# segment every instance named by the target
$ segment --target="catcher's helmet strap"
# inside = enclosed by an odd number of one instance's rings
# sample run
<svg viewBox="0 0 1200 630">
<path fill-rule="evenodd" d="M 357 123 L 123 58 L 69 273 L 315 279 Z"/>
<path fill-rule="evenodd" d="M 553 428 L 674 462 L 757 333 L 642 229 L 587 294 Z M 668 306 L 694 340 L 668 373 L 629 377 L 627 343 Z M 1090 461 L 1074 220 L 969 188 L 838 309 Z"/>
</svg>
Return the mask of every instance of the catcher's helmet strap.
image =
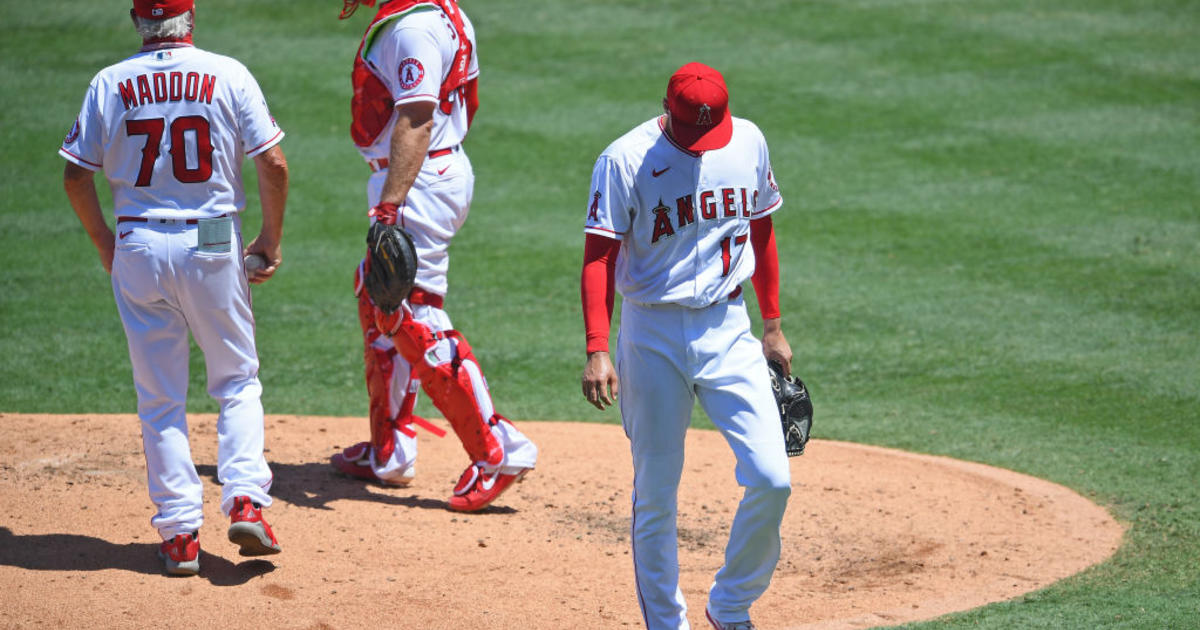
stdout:
<svg viewBox="0 0 1200 630">
<path fill-rule="evenodd" d="M 344 5 L 338 19 L 346 19 L 353 15 L 360 3 L 372 7 L 375 5 L 376 0 L 343 0 Z"/>
</svg>

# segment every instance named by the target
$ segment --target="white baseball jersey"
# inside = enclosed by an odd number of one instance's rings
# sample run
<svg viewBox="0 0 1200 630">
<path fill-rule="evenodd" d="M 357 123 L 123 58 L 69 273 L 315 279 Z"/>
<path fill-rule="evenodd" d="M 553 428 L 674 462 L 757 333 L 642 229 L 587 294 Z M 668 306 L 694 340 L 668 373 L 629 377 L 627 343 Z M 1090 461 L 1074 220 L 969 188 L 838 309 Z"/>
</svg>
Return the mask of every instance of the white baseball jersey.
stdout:
<svg viewBox="0 0 1200 630">
<path fill-rule="evenodd" d="M 441 296 L 448 292 L 449 243 L 467 218 L 473 193 L 474 175 L 470 160 L 461 150 L 425 160 L 397 221 L 411 234 L 419 260 L 416 285 Z M 437 102 L 441 84 L 457 49 L 455 27 L 438 8 L 419 8 L 386 23 L 370 42 L 365 59 L 376 68 L 375 75 L 385 78 L 396 104 L 418 101 Z M 435 106 L 429 147 L 430 151 L 458 147 L 468 132 L 467 105 L 456 94 L 451 94 L 452 108 L 448 115 Z M 367 160 L 390 156 L 390 140 L 395 121 L 394 116 L 372 146 L 359 149 Z M 373 208 L 380 200 L 387 173 L 383 170 L 373 174 L 367 183 L 368 206 Z M 479 73 L 473 27 L 465 14 L 460 12 L 468 38 L 473 44 L 468 76 L 473 79 Z"/>
<path fill-rule="evenodd" d="M 443 12 L 435 7 L 421 7 L 385 24 L 379 34 L 375 36 L 365 54 L 366 61 L 386 84 L 397 105 L 420 101 L 438 102 L 441 84 L 453 60 L 457 46 L 454 26 Z M 453 147 L 462 143 L 468 131 L 468 117 L 465 104 L 455 92 L 449 96 L 454 104 L 449 115 L 435 107 L 430 150 Z M 393 118 L 372 146 L 359 149 L 366 160 L 389 157 L 391 131 L 395 122 Z M 475 79 L 479 73 L 477 48 L 473 45 L 467 79 Z M 474 45 L 475 37 L 473 26 L 466 14 L 460 12 L 468 38 Z"/>
<path fill-rule="evenodd" d="M 696 155 L 679 147 L 662 131 L 663 117 L 657 117 L 640 125 L 612 143 L 599 157 L 593 171 L 585 231 L 624 241 L 616 270 L 616 288 L 624 298 L 643 304 L 673 303 L 694 308 L 704 307 L 729 295 L 754 273 L 754 256 L 749 241 L 749 221 L 775 212 L 783 202 L 773 179 L 766 142 L 759 128 L 747 119 L 733 118 L 733 135 L 726 147 Z"/>
<path fill-rule="evenodd" d="M 237 60 L 188 46 L 143 51 L 98 73 L 89 86 L 79 116 L 58 151 L 65 158 L 86 169 L 103 170 L 110 184 L 117 216 L 168 218 L 204 218 L 239 212 L 245 205 L 241 172 L 242 161 L 275 146 L 284 135 L 269 113 L 261 89 L 249 71 Z"/>
</svg>

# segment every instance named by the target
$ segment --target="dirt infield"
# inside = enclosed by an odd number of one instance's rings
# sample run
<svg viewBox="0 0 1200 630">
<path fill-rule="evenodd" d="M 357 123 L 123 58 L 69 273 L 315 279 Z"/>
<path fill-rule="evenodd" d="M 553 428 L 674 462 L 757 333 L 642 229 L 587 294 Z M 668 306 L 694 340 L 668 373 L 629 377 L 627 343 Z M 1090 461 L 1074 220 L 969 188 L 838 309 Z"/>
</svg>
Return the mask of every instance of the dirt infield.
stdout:
<svg viewBox="0 0 1200 630">
<path fill-rule="evenodd" d="M 642 627 L 634 592 L 628 534 L 631 475 L 627 441 L 618 426 L 551 422 L 518 423 L 541 447 L 540 467 L 484 513 L 465 515 L 447 511 L 445 499 L 467 460 L 456 440 L 423 434 L 416 483 L 408 489 L 381 488 L 341 477 L 327 465 L 329 455 L 366 436 L 365 419 L 269 416 L 267 436 L 276 503 L 266 512 L 285 551 L 266 560 L 241 558 L 226 538 L 215 478 L 216 434 L 212 415 L 191 418 L 192 448 L 207 490 L 200 577 L 170 578 L 160 575 L 136 417 L 124 415 L 32 415 L 0 413 L 0 584 L 0 627 L 147 627 L 349 629 L 384 627 L 411 629 L 468 628 L 543 630 Z M 1010 598 L 1049 584 L 1111 556 L 1124 532 L 1106 511 L 1062 486 L 1005 470 L 948 459 L 852 444 L 815 440 L 804 457 L 792 459 L 794 490 L 783 528 L 783 555 L 771 588 L 752 610 L 763 630 L 869 627 L 925 619 Z M 691 430 L 680 502 L 682 584 L 693 629 L 705 628 L 703 605 L 738 497 L 730 451 L 716 432 Z"/>
</svg>

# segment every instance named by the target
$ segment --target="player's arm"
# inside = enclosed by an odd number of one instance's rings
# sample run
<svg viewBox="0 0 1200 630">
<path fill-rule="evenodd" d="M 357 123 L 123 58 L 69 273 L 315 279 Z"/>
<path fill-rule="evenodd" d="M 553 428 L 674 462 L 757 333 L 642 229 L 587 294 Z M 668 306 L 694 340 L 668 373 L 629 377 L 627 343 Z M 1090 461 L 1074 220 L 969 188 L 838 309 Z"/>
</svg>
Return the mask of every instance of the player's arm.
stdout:
<svg viewBox="0 0 1200 630">
<path fill-rule="evenodd" d="M 96 248 L 105 271 L 111 274 L 115 243 L 115 236 L 104 219 L 94 181 L 94 171 L 82 167 L 68 160 L 64 170 L 64 188 L 73 209 Z"/>
<path fill-rule="evenodd" d="M 791 347 L 782 331 L 779 301 L 779 270 L 777 249 L 772 219 L 769 215 L 752 221 L 750 227 L 751 243 L 754 251 L 756 263 L 755 270 L 751 278 L 759 304 L 760 311 L 763 321 L 763 333 L 762 342 L 764 354 L 768 360 L 775 360 L 784 366 L 785 373 L 790 374 L 792 354 Z"/>
<path fill-rule="evenodd" d="M 416 179 L 429 151 L 433 124 L 433 115 L 436 102 L 422 100 L 402 103 L 396 106 L 396 119 L 390 142 L 389 165 L 381 197 L 381 204 L 395 204 L 398 208 L 404 205 L 407 195 Z"/>
<path fill-rule="evenodd" d="M 259 235 L 246 247 L 245 254 L 261 254 L 268 262 L 268 266 L 254 272 L 248 281 L 255 284 L 264 282 L 273 275 L 282 262 L 281 245 L 284 217 L 289 184 L 289 171 L 283 149 L 278 144 L 253 157 L 258 179 L 258 188 L 262 213 L 262 225 Z"/>
<path fill-rule="evenodd" d="M 583 267 L 581 275 L 581 297 L 587 341 L 587 362 L 581 378 L 582 391 L 585 398 L 600 410 L 614 403 L 618 394 L 618 380 L 609 355 L 609 333 L 615 296 L 614 281 L 616 260 L 620 247 L 620 241 L 588 232 L 585 238 L 585 249 Z"/>
</svg>

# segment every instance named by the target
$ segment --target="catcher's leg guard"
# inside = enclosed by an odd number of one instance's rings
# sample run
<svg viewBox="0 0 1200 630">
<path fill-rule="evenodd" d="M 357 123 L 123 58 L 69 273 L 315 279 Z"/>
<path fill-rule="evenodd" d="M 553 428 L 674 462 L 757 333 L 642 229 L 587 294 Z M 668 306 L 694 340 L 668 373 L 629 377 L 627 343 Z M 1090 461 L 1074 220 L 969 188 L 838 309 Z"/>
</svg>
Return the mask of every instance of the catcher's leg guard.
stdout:
<svg viewBox="0 0 1200 630">
<path fill-rule="evenodd" d="M 396 366 L 395 361 L 397 351 L 376 326 L 376 314 L 378 310 L 371 303 L 365 291 L 361 290 L 361 265 L 355 283 L 360 324 L 364 334 L 364 353 L 365 377 L 369 399 L 370 440 L 377 463 L 381 464 L 391 456 L 395 448 L 395 439 L 393 429 L 397 427 L 394 419 Z"/>
<path fill-rule="evenodd" d="M 435 332 L 402 309 L 403 317 L 382 316 L 377 325 L 390 334 L 394 345 L 404 359 L 410 363 L 415 377 L 419 379 L 425 392 L 451 425 L 471 460 L 497 467 L 504 459 L 504 450 L 490 428 L 492 424 L 498 421 L 481 371 L 468 343 L 457 331 Z"/>
</svg>

